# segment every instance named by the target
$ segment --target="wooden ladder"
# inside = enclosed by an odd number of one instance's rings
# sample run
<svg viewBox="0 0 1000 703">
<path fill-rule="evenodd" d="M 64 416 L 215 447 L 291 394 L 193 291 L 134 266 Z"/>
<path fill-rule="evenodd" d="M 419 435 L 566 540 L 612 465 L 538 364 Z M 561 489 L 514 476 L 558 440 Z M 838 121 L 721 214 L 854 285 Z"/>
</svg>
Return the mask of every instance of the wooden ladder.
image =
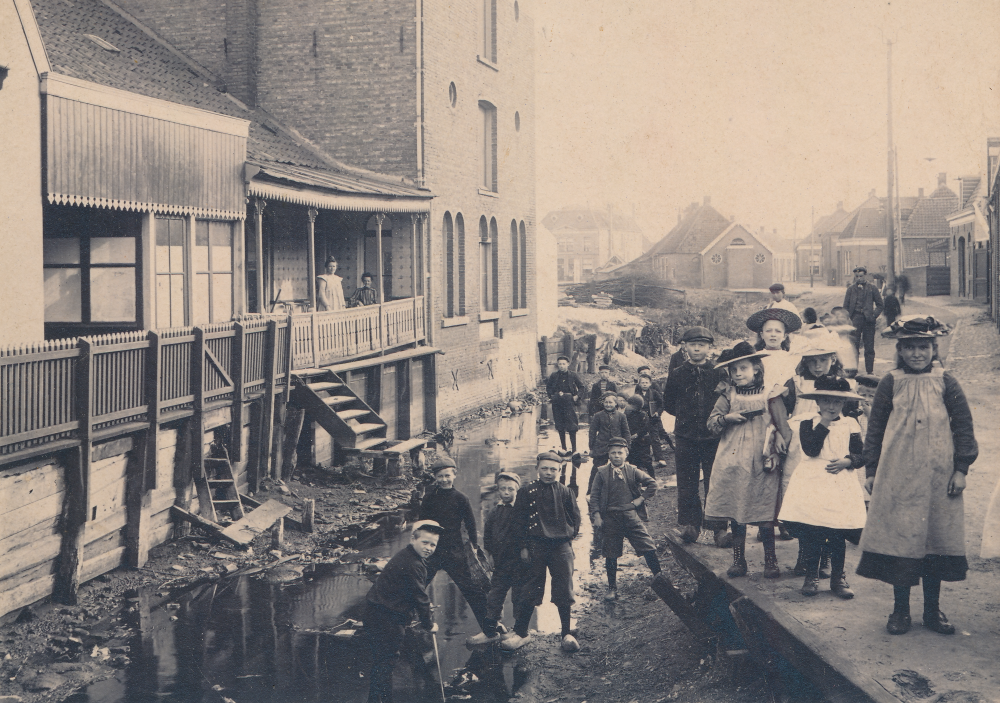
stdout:
<svg viewBox="0 0 1000 703">
<path fill-rule="evenodd" d="M 230 520 L 237 521 L 246 516 L 239 494 L 236 480 L 228 454 L 222 446 L 223 457 L 204 458 L 204 469 L 197 483 L 201 515 L 218 524 L 220 514 L 229 516 Z"/>
</svg>

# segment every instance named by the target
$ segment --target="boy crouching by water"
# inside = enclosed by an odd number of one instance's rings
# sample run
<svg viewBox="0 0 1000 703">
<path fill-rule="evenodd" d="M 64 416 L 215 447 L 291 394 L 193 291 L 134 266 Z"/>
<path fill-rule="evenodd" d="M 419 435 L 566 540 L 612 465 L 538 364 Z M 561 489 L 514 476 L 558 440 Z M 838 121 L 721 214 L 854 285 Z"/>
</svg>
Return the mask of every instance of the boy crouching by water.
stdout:
<svg viewBox="0 0 1000 703">
<path fill-rule="evenodd" d="M 434 634 L 438 628 L 431 618 L 430 599 L 427 593 L 427 559 L 434 553 L 443 529 L 437 522 L 424 520 L 414 524 L 409 544 L 392 557 L 378 577 L 366 596 L 366 609 L 364 617 L 365 630 L 368 634 L 373 656 L 368 703 L 388 703 L 392 701 L 392 675 L 404 637 L 406 627 L 411 621 L 415 610 L 423 628 Z"/>
<path fill-rule="evenodd" d="M 494 565 L 490 591 L 487 596 L 487 609 L 484 632 L 469 639 L 469 644 L 475 645 L 493 642 L 500 638 L 508 639 L 513 633 L 504 633 L 500 623 L 506 598 L 509 590 L 516 617 L 523 599 L 528 576 L 528 567 L 521 559 L 520 552 L 523 540 L 518 533 L 518 524 L 515 514 L 515 499 L 520 486 L 520 477 L 514 473 L 502 471 L 497 474 L 495 481 L 500 501 L 486 518 L 484 526 L 484 547 L 492 557 Z"/>
<path fill-rule="evenodd" d="M 519 489 L 516 498 L 515 507 L 521 559 L 528 567 L 528 578 L 523 599 L 520 605 L 515 604 L 515 621 L 514 634 L 501 642 L 501 648 L 510 651 L 518 649 L 531 640 L 528 628 L 535 606 L 541 605 L 548 571 L 552 578 L 551 600 L 556 606 L 560 617 L 563 651 L 578 652 L 581 646 L 570 632 L 571 607 L 575 600 L 573 592 L 574 553 L 571 542 L 579 533 L 581 518 L 574 493 L 556 480 L 563 460 L 554 452 L 544 452 L 536 458 L 539 479 Z"/>
</svg>

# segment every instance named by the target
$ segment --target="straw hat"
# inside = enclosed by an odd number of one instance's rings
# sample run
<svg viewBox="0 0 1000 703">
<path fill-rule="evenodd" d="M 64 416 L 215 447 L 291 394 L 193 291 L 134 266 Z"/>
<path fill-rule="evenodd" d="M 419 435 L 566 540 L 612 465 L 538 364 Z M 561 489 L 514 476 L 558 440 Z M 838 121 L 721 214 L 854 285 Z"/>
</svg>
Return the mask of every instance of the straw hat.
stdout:
<svg viewBox="0 0 1000 703">
<path fill-rule="evenodd" d="M 767 351 L 756 351 L 748 342 L 742 341 L 735 345 L 732 349 L 726 349 L 719 356 L 715 366 L 719 368 L 738 361 L 747 360 L 759 359 L 770 355 Z"/>
<path fill-rule="evenodd" d="M 782 322 L 785 328 L 785 333 L 792 333 L 797 331 L 801 328 L 802 324 L 801 318 L 795 313 L 786 309 L 774 307 L 764 309 L 754 313 L 747 319 L 746 326 L 754 332 L 760 333 L 765 323 L 770 320 L 777 320 Z"/>
<path fill-rule="evenodd" d="M 824 376 L 816 379 L 813 392 L 799 394 L 799 397 L 804 399 L 815 400 L 822 398 L 836 398 L 846 400 L 862 400 L 861 396 L 851 391 L 850 383 L 845 379 L 833 376 Z"/>
<path fill-rule="evenodd" d="M 804 358 L 807 357 L 812 357 L 837 354 L 837 350 L 825 346 L 821 340 L 817 340 L 814 345 L 798 351 L 794 352 Z"/>
<path fill-rule="evenodd" d="M 907 315 L 899 318 L 882 332 L 883 337 L 893 339 L 932 339 L 950 334 L 951 329 L 948 325 L 937 320 L 933 316 L 913 315 Z"/>
</svg>

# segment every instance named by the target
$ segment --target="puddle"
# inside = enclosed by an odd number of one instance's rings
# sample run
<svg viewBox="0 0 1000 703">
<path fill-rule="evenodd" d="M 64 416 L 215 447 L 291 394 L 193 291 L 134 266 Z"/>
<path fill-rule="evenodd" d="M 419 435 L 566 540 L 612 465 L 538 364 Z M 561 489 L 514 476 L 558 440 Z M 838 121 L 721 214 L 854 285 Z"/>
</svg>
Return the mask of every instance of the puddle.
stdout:
<svg viewBox="0 0 1000 703">
<path fill-rule="evenodd" d="M 307 571 L 302 579 L 285 585 L 246 575 L 197 588 L 185 594 L 169 609 L 152 594 L 142 594 L 131 615 L 141 631 L 130 643 L 131 664 L 114 678 L 91 686 L 69 699 L 77 703 L 131 703 L 149 701 L 186 701 L 202 703 L 283 703 L 293 701 L 326 701 L 361 702 L 367 700 L 368 650 L 355 639 L 334 634 L 347 619 L 363 620 L 364 599 L 371 582 L 359 562 Z M 451 700 L 506 701 L 530 676 L 522 657 L 501 653 L 495 648 L 469 650 L 463 642 L 479 629 L 459 591 L 442 570 L 429 587 L 435 608 L 441 668 Z M 492 420 L 459 433 L 452 453 L 461 469 L 455 486 L 469 497 L 481 528 L 484 516 L 496 501 L 492 478 L 499 469 L 516 472 L 525 480 L 533 480 L 535 455 L 558 444 L 557 436 L 537 429 L 540 407 L 529 413 Z M 441 701 L 431 643 L 408 641 L 395 672 L 394 691 L 397 701 Z M 356 559 L 387 558 L 406 545 L 409 536 L 389 526 L 384 532 L 397 532 L 355 555 Z M 590 570 L 590 522 L 585 519 L 580 538 L 574 543 L 578 585 L 581 573 Z M 556 608 L 547 602 L 535 614 L 531 627 L 545 634 L 559 631 Z M 583 466 L 577 482 L 585 487 L 590 463 Z M 513 620 L 509 599 L 505 607 L 504 622 L 510 625 Z M 585 427 L 578 434 L 580 451 L 586 448 Z M 583 494 L 579 499 L 582 513 L 587 511 Z"/>
</svg>

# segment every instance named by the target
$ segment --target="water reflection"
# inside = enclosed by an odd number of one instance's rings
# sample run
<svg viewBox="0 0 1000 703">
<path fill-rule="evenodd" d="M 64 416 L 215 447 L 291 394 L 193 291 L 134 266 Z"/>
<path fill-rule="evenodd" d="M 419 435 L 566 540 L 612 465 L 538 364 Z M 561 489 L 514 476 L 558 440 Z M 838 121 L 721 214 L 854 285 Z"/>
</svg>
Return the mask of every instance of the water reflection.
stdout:
<svg viewBox="0 0 1000 703">
<path fill-rule="evenodd" d="M 371 583 L 359 563 L 322 568 L 291 584 L 275 584 L 261 578 L 240 577 L 195 589 L 171 604 L 150 593 L 141 594 L 129 611 L 141 633 L 131 645 L 132 664 L 116 678 L 90 687 L 75 700 L 108 703 L 163 700 L 219 703 L 221 696 L 240 703 L 300 701 L 366 701 L 369 664 L 367 649 L 354 639 L 333 634 L 348 619 L 362 620 L 365 596 Z M 456 586 L 442 570 L 431 584 L 442 672 L 452 695 L 470 694 L 475 701 L 505 701 L 530 674 L 519 655 L 501 654 L 497 647 L 471 651 L 463 645 L 467 637 L 478 632 L 476 621 Z M 518 473 L 525 482 L 535 479 L 534 458 L 539 451 L 554 447 L 555 441 L 537 430 L 538 408 L 532 412 L 490 421 L 459 434 L 452 453 L 460 470 L 455 486 L 470 498 L 480 530 L 485 516 L 495 502 L 493 475 L 501 469 Z M 414 634 L 396 668 L 394 688 L 398 701 L 441 700 L 431 642 Z M 387 558 L 406 545 L 408 536 L 401 531 L 361 553 L 362 558 Z M 544 633 L 559 632 L 559 620 L 556 608 L 547 602 L 537 610 L 532 627 Z M 574 543 L 577 571 L 589 569 L 590 524 L 586 519 L 581 537 Z M 513 620 L 510 602 L 505 605 L 504 620 L 509 626 Z M 582 468 L 578 481 L 585 486 L 589 464 Z M 580 496 L 581 511 L 585 513 L 585 500 Z"/>
</svg>

